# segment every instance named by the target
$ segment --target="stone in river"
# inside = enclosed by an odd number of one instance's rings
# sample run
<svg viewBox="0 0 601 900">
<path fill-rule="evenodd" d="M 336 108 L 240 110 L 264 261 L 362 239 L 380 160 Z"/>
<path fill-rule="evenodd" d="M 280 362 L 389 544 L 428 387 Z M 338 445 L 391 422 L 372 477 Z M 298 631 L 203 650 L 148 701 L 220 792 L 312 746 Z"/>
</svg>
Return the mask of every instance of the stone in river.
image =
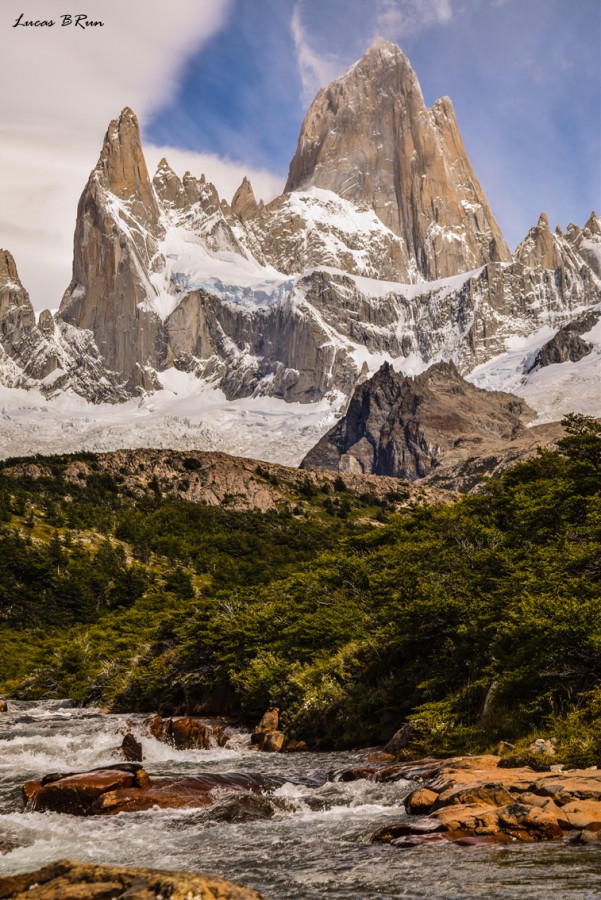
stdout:
<svg viewBox="0 0 601 900">
<path fill-rule="evenodd" d="M 168 897 L 172 900 L 250 900 L 264 900 L 261 895 L 252 889 L 231 883 L 219 876 L 138 868 L 108 866 L 61 860 L 39 870 L 14 876 L 0 877 L 0 898 L 7 900 L 57 900 L 62 897 L 77 900 L 107 899 L 126 896 L 131 900 L 149 900 Z"/>
</svg>

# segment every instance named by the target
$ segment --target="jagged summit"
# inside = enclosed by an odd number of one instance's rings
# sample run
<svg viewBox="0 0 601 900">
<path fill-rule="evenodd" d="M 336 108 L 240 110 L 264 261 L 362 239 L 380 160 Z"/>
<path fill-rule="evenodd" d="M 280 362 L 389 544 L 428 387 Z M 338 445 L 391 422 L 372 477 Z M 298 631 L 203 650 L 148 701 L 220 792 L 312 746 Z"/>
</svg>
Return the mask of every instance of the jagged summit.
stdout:
<svg viewBox="0 0 601 900">
<path fill-rule="evenodd" d="M 143 153 L 138 119 L 130 107 L 125 107 L 119 117 L 111 121 L 106 133 L 98 162 L 95 170 L 103 187 L 122 200 L 134 198 L 158 214 L 153 194 L 150 185 L 150 178 Z"/>
<path fill-rule="evenodd" d="M 231 206 L 232 212 L 244 221 L 256 214 L 260 207 L 257 201 L 251 184 L 248 178 L 244 176 L 243 181 L 236 191 L 232 199 Z"/>
<path fill-rule="evenodd" d="M 452 103 L 448 98 L 439 99 L 430 110 L 426 107 L 417 77 L 404 53 L 392 43 L 378 40 L 354 66 L 318 93 L 303 121 L 296 152 L 291 162 L 285 190 L 291 192 L 316 187 L 332 191 L 357 205 L 373 209 L 382 222 L 406 243 L 409 262 L 408 280 L 441 278 L 473 269 L 492 260 L 508 261 L 511 255 L 468 159 L 456 121 Z"/>
<path fill-rule="evenodd" d="M 0 279 L 9 279 L 18 281 L 18 275 L 15 261 L 12 255 L 8 250 L 0 249 Z"/>
</svg>

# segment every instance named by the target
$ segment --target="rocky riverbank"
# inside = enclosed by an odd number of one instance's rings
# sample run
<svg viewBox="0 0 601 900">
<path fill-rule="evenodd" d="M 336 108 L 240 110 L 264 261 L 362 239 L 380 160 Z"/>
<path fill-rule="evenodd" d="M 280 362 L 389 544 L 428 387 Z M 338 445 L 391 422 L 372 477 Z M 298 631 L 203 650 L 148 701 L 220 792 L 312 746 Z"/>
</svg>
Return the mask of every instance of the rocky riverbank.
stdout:
<svg viewBox="0 0 601 900">
<path fill-rule="evenodd" d="M 375 831 L 370 840 L 405 848 L 451 840 L 462 844 L 507 842 L 513 840 L 527 842 L 551 840 L 568 836 L 576 842 L 601 843 L 601 773 L 596 767 L 580 770 L 537 772 L 528 767 L 503 768 L 501 757 L 487 755 L 439 760 L 429 759 L 386 766 L 362 768 L 341 773 L 339 777 L 349 780 L 367 778 L 383 783 L 403 779 L 420 782 L 419 786 L 404 799 L 404 817 Z"/>
</svg>

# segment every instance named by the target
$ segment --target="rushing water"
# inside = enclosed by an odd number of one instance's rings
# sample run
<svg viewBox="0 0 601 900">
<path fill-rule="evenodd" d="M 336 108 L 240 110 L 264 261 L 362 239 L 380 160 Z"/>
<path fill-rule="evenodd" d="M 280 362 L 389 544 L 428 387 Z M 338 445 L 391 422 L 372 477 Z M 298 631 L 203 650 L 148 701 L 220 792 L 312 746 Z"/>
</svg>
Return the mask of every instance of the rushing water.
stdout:
<svg viewBox="0 0 601 900">
<path fill-rule="evenodd" d="M 14 703 L 0 717 L 0 875 L 33 869 L 59 858 L 217 873 L 259 889 L 270 900 L 410 898 L 480 898 L 490 900 L 555 897 L 565 900 L 601 897 L 601 853 L 593 848 L 560 842 L 549 844 L 512 844 L 495 847 L 461 847 L 446 845 L 407 850 L 367 842 L 375 827 L 403 818 L 403 798 L 415 786 L 407 781 L 380 785 L 363 780 L 347 783 L 326 780 L 326 773 L 364 761 L 364 753 L 270 755 L 252 751 L 241 738 L 237 748 L 208 751 L 178 751 L 147 736 L 141 716 L 100 715 L 97 711 L 72 709 L 67 703 Z M 22 812 L 20 789 L 23 782 L 50 772 L 83 770 L 115 761 L 123 733 L 130 728 L 142 742 L 145 768 L 152 774 L 255 773 L 275 779 L 268 800 L 250 798 L 247 814 L 261 815 L 267 806 L 271 817 L 228 822 L 233 796 L 219 788 L 215 805 L 201 810 L 152 810 L 107 817 L 79 818 L 51 813 Z M 8 852 L 1 852 L 7 841 L 17 845 Z"/>
</svg>

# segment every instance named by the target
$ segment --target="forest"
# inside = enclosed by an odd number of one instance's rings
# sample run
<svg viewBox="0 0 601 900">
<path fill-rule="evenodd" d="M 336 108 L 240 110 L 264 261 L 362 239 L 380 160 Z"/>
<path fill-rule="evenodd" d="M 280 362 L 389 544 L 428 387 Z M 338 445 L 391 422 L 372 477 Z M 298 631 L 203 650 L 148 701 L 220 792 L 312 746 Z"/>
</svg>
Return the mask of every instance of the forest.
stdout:
<svg viewBox="0 0 601 900">
<path fill-rule="evenodd" d="M 0 468 L 0 692 L 23 699 L 64 697 L 117 710 L 218 711 L 252 724 L 270 705 L 278 706 L 287 735 L 322 749 L 382 744 L 407 720 L 416 724 L 411 754 L 448 755 L 492 749 L 501 741 L 510 742 L 518 756 L 535 736 L 555 737 L 558 761 L 578 765 L 598 764 L 601 746 L 601 424 L 573 414 L 564 420 L 566 434 L 553 451 L 545 450 L 450 504 L 403 508 L 349 491 L 341 481 L 331 490 L 301 489 L 296 507 L 263 513 L 186 502 L 154 485 L 141 497 L 104 472 L 80 487 L 63 479 L 68 457 L 47 458 L 50 474 L 43 478 L 14 477 L 14 459 Z"/>
</svg>

